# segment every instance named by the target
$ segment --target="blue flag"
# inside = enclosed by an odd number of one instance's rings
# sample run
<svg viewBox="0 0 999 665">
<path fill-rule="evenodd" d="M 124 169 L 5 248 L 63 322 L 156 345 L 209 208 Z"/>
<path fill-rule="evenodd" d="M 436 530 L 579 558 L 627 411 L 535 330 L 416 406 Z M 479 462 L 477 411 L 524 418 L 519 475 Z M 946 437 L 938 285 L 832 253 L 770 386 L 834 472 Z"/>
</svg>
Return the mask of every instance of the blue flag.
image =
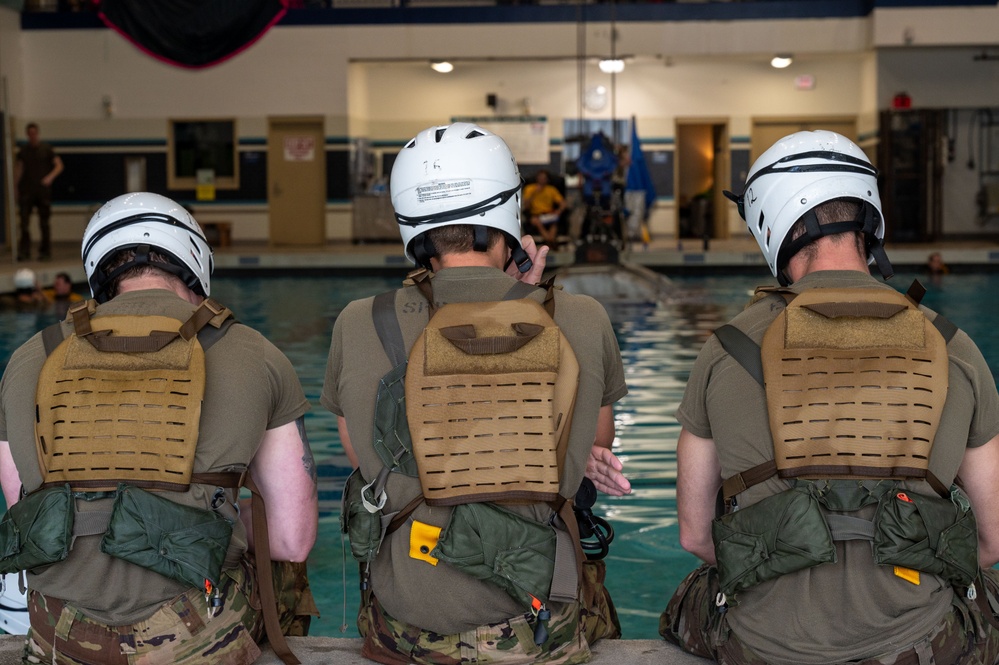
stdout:
<svg viewBox="0 0 999 665">
<path fill-rule="evenodd" d="M 626 192 L 644 192 L 644 215 L 646 219 L 656 198 L 656 190 L 646 163 L 637 132 L 637 123 L 633 116 L 632 121 L 632 134 L 630 148 L 630 165 L 627 173 L 626 186 Z"/>
<path fill-rule="evenodd" d="M 627 213 L 626 229 L 628 239 L 632 241 L 640 241 L 647 247 L 650 240 L 648 221 L 652 206 L 656 198 L 656 190 L 646 163 L 637 132 L 637 124 L 633 116 L 632 121 L 632 134 L 630 148 L 630 162 L 626 179 L 626 190 L 624 196 L 624 202 Z"/>
</svg>

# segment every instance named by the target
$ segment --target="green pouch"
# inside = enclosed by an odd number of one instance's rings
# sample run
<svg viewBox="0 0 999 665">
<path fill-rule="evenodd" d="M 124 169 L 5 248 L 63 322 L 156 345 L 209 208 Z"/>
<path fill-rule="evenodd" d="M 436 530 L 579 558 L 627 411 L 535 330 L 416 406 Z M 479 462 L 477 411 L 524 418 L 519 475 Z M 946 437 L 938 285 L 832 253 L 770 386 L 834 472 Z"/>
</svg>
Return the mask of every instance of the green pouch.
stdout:
<svg viewBox="0 0 999 665">
<path fill-rule="evenodd" d="M 885 497 L 879 505 L 875 523 L 874 554 L 877 564 L 896 565 L 939 576 L 955 586 L 968 587 L 978 574 L 977 524 L 969 501 L 956 487 L 952 487 L 949 498 L 901 492 L 893 493 Z"/>
<path fill-rule="evenodd" d="M 33 569 L 65 559 L 71 547 L 74 515 L 73 494 L 68 484 L 31 493 L 21 499 L 9 509 L 0 522 L 0 573 L 4 574 Z"/>
<path fill-rule="evenodd" d="M 548 600 L 555 567 L 556 549 L 556 533 L 552 527 L 529 520 L 491 503 L 469 503 L 456 506 L 431 555 L 478 579 L 498 585 L 527 608 L 532 607 L 532 599 L 536 598 L 545 604 Z"/>
<path fill-rule="evenodd" d="M 373 446 L 384 466 L 394 471 L 410 477 L 418 477 L 418 471 L 415 458 L 412 452 L 413 447 L 407 418 L 405 396 L 405 380 L 408 363 L 402 362 L 382 377 L 377 390 L 373 428 Z"/>
<path fill-rule="evenodd" d="M 807 489 L 791 489 L 769 497 L 755 504 L 723 516 L 713 521 L 712 530 L 721 591 L 729 595 L 783 575 L 823 563 L 834 562 L 836 558 L 835 548 L 829 529 L 817 500 Z"/>
<path fill-rule="evenodd" d="M 366 509 L 362 500 L 363 487 L 367 484 L 361 475 L 359 469 L 355 469 L 348 478 L 343 489 L 340 516 L 341 532 L 348 535 L 352 555 L 358 562 L 369 563 L 373 561 L 380 547 L 382 535 L 380 510 L 373 513 Z"/>
<path fill-rule="evenodd" d="M 182 505 L 139 488 L 123 484 L 119 486 L 113 506 L 109 527 L 101 542 L 101 551 L 109 555 L 146 568 L 193 587 L 203 588 L 206 579 L 218 586 L 222 567 L 232 534 L 232 523 L 215 512 Z"/>
</svg>

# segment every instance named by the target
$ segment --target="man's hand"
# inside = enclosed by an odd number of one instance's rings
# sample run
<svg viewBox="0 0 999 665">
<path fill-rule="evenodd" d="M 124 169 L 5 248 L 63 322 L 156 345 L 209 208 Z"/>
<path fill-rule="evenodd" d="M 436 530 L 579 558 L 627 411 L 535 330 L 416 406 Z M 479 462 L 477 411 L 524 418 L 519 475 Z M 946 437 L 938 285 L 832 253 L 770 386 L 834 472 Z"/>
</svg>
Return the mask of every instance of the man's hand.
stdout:
<svg viewBox="0 0 999 665">
<path fill-rule="evenodd" d="M 591 449 L 585 473 L 586 477 L 593 481 L 597 489 L 607 494 L 615 496 L 622 496 L 631 492 L 631 484 L 621 472 L 623 465 L 610 449 L 594 445 Z"/>
<path fill-rule="evenodd" d="M 546 260 L 549 250 L 549 246 L 544 246 L 539 249 L 536 245 L 533 237 L 529 235 L 524 235 L 521 240 L 522 247 L 532 262 L 532 268 L 525 273 L 520 272 L 515 264 L 511 264 L 506 270 L 507 274 L 521 281 L 531 284 L 540 284 L 546 265 Z"/>
</svg>

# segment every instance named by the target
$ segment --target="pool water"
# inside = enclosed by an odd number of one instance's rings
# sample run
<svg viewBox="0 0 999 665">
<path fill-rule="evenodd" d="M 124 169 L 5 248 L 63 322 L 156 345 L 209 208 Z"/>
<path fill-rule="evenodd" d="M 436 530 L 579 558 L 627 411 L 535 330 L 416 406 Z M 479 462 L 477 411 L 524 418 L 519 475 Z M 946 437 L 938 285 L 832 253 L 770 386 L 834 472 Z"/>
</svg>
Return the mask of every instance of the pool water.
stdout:
<svg viewBox="0 0 999 665">
<path fill-rule="evenodd" d="M 600 497 L 594 510 L 611 521 L 617 534 L 609 553 L 607 583 L 619 612 L 625 638 L 657 638 L 658 617 L 677 584 L 698 562 L 679 547 L 675 497 L 676 470 L 675 447 L 680 428 L 673 417 L 697 352 L 714 329 L 742 310 L 755 285 L 769 282 L 764 276 L 674 277 L 677 293 L 672 302 L 658 306 L 616 309 L 610 312 L 622 353 L 630 393 L 615 406 L 617 437 L 615 447 L 635 490 L 626 498 Z M 350 469 L 338 439 L 335 417 L 318 404 L 334 318 L 347 302 L 398 286 L 398 277 L 336 277 L 290 276 L 286 277 L 215 278 L 212 295 L 230 307 L 242 321 L 260 330 L 288 355 L 297 370 L 313 408 L 307 416 L 307 430 L 319 466 L 320 488 L 320 534 L 309 561 L 311 582 L 323 617 L 313 623 L 312 635 L 356 637 L 357 567 L 348 552 L 345 566 L 338 519 L 341 487 Z M 999 273 L 951 274 L 932 282 L 923 280 L 928 290 L 924 303 L 944 314 L 976 339 L 995 375 L 999 373 L 999 309 L 993 302 L 999 290 Z M 5 362 L 12 350 L 35 332 L 57 319 L 54 313 L 21 313 L 0 311 L 0 356 Z M 897 274 L 891 284 L 904 291 L 916 275 Z"/>
</svg>

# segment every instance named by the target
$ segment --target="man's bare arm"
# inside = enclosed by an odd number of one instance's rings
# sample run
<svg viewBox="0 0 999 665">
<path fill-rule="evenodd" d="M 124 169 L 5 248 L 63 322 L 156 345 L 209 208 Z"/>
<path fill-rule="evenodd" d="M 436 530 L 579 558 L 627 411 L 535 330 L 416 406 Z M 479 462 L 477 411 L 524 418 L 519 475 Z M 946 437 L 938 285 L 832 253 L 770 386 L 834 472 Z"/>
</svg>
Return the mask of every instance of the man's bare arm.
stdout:
<svg viewBox="0 0 999 665">
<path fill-rule="evenodd" d="M 711 536 L 711 523 L 715 516 L 716 497 L 721 485 L 720 465 L 713 440 L 699 437 L 683 429 L 680 434 L 677 446 L 677 464 L 678 468 L 677 499 L 681 547 L 710 564 L 716 564 L 714 546 Z"/>
<path fill-rule="evenodd" d="M 999 435 L 984 445 L 966 450 L 958 475 L 960 484 L 970 498 L 976 518 L 978 531 L 980 565 L 984 568 L 989 568 L 999 561 L 999 494 L 996 490 L 996 483 L 999 476 Z"/>
<path fill-rule="evenodd" d="M 0 441 L 0 483 L 8 509 L 18 501 L 20 497 L 21 481 L 18 472 L 14 463 L 10 449 L 9 442 L 5 441 Z"/>
<path fill-rule="evenodd" d="M 250 472 L 265 501 L 271 555 L 274 560 L 293 561 L 305 561 L 316 539 L 318 524 L 318 500 L 316 464 L 304 430 L 304 420 L 300 419 L 265 432 L 260 446 L 249 467 Z M 244 522 L 249 522 L 248 515 L 244 515 Z"/>
<path fill-rule="evenodd" d="M 47 187 L 50 186 L 55 179 L 64 169 L 63 162 L 59 156 L 55 156 L 53 159 L 53 167 L 51 171 L 42 178 L 42 184 Z"/>
</svg>

